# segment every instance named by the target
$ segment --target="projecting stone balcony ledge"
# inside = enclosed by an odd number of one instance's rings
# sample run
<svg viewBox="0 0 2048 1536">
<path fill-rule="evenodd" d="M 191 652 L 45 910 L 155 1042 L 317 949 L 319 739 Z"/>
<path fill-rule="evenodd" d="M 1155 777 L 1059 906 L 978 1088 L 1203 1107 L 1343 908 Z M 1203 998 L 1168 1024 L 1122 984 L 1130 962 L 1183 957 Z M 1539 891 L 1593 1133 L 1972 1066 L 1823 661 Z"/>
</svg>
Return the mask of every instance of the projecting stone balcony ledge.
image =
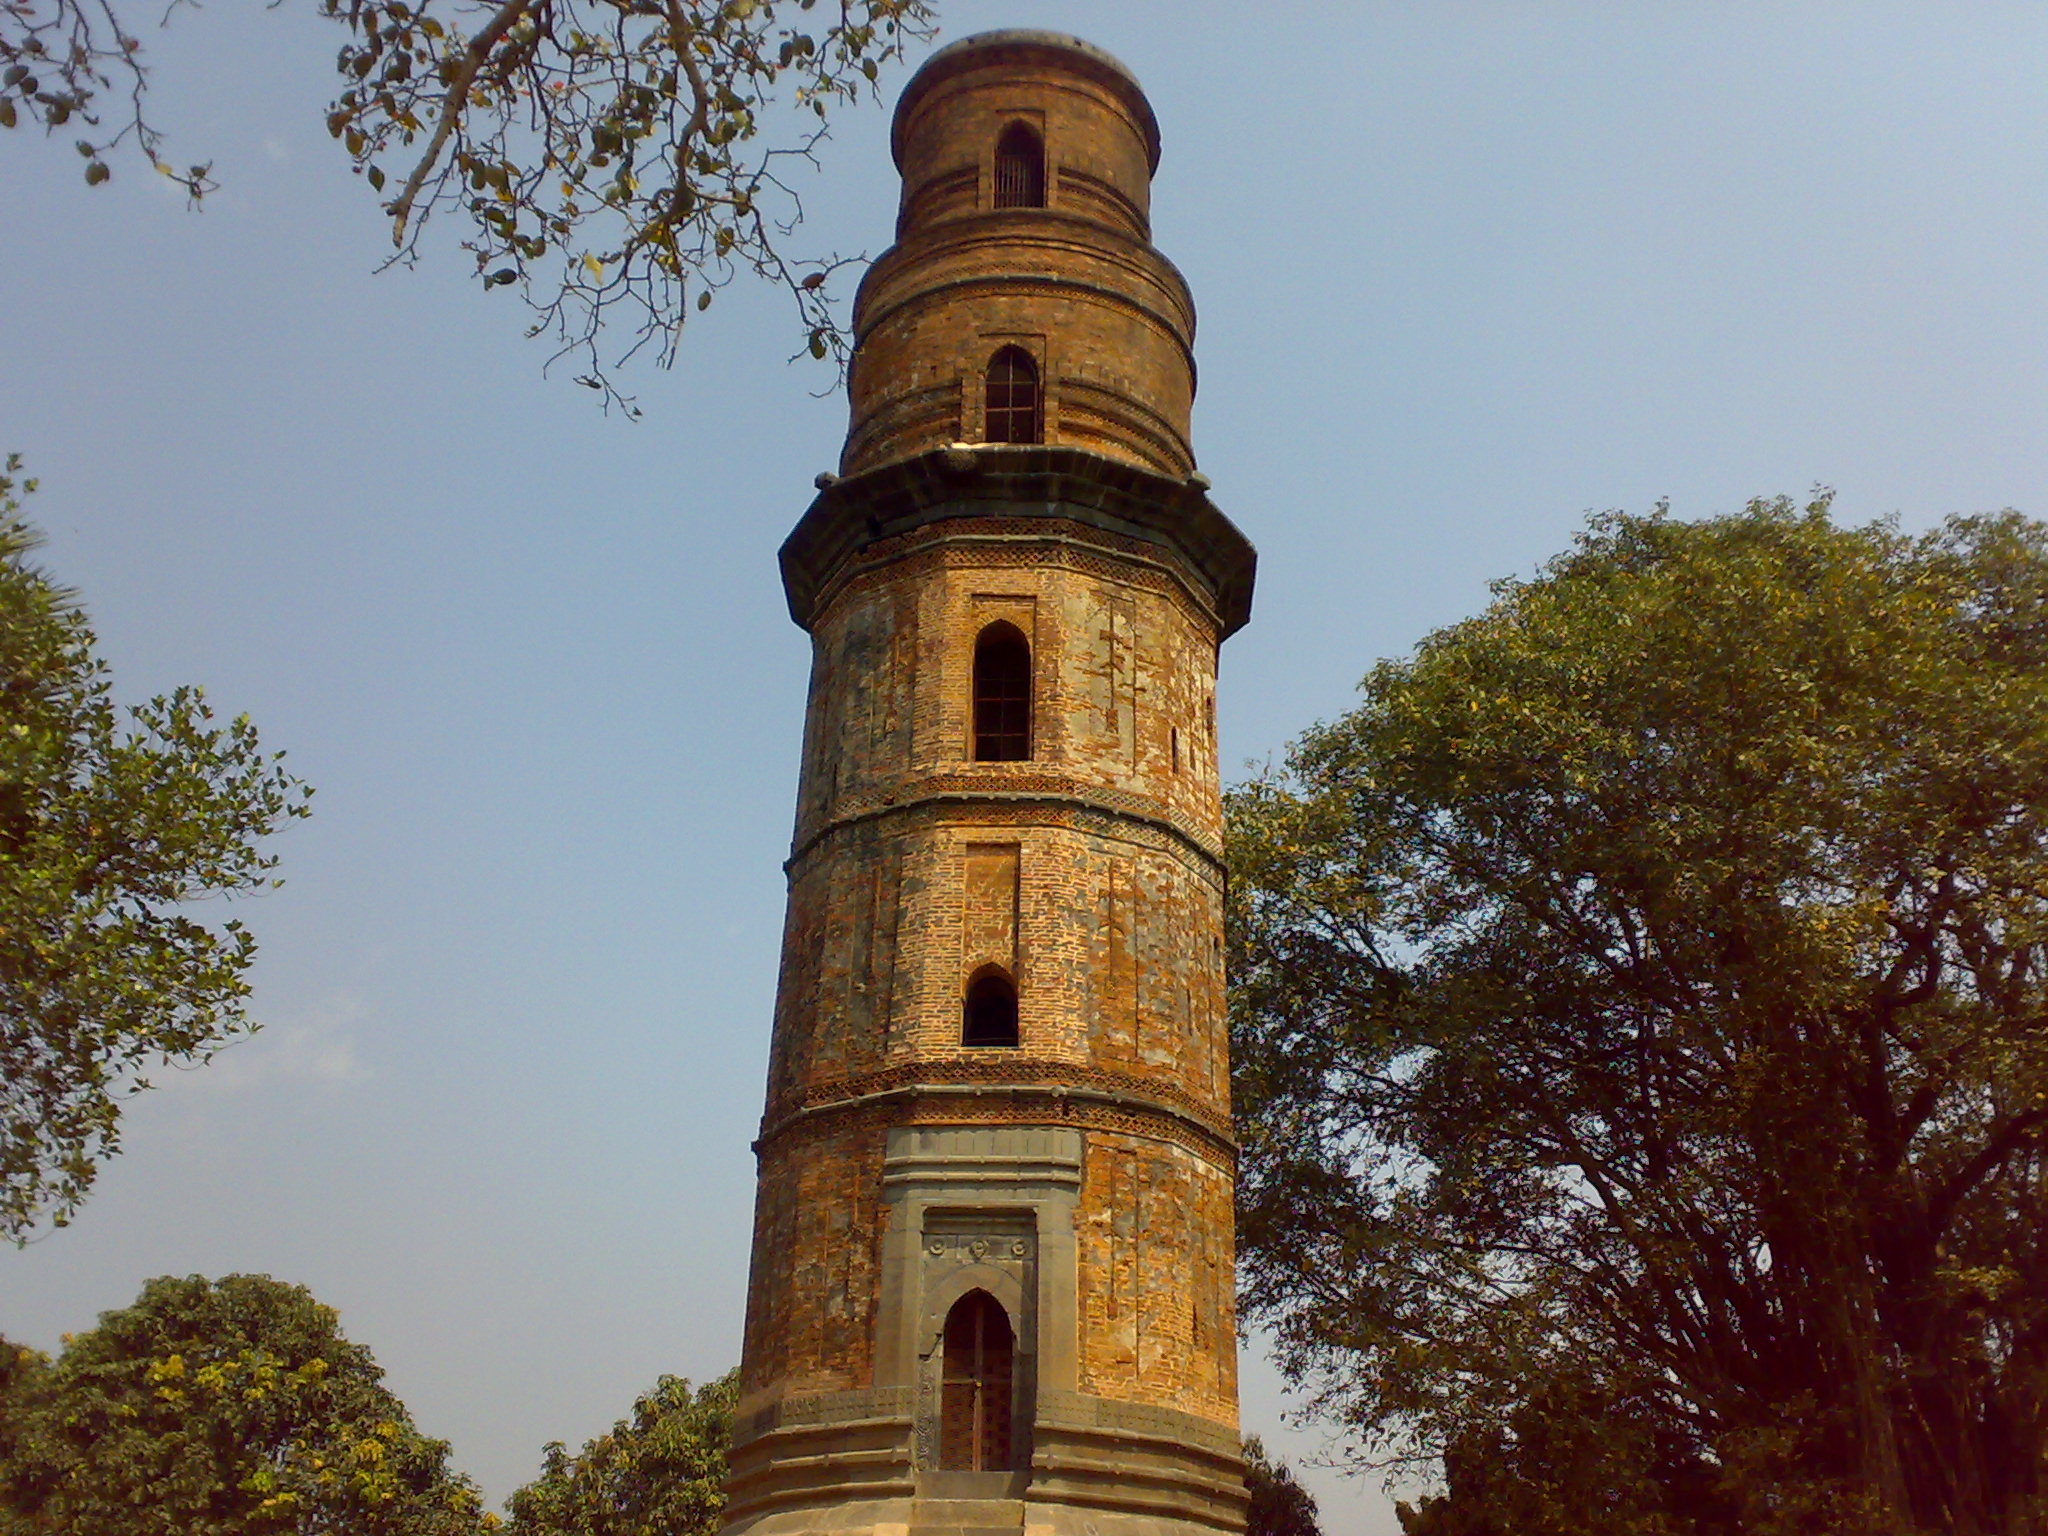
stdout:
<svg viewBox="0 0 2048 1536">
<path fill-rule="evenodd" d="M 869 547 L 944 522 L 963 520 L 1036 520 L 1069 524 L 1098 538 L 1127 541 L 1126 552 L 1149 545 L 1159 551 L 1197 599 L 1213 605 L 1225 639 L 1249 620 L 1257 557 L 1250 542 L 1210 500 L 1202 477 L 1174 478 L 1082 448 L 1051 445 L 983 445 L 972 450 L 936 449 L 827 482 L 782 547 L 780 559 L 791 617 L 807 631 L 830 589 Z"/>
</svg>

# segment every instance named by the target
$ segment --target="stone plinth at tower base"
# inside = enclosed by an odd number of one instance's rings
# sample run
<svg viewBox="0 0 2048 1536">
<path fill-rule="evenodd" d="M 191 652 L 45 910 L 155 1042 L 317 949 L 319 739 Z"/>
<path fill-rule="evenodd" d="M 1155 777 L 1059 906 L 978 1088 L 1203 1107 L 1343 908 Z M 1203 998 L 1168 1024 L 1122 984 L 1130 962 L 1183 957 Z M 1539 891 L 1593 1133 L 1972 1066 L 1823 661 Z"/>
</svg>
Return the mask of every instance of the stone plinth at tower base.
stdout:
<svg viewBox="0 0 2048 1536">
<path fill-rule="evenodd" d="M 1035 1426 L 1032 1472 L 913 1474 L 909 1449 L 913 1421 L 902 1409 L 911 1394 L 902 1391 L 896 1404 L 833 1405 L 842 1412 L 873 1411 L 873 1416 L 782 1427 L 735 1449 L 726 1532 L 758 1536 L 996 1536 L 1211 1536 L 1220 1531 L 1242 1531 L 1247 1500 L 1238 1447 L 1219 1438 L 1212 1457 L 1190 1458 L 1194 1426 L 1157 1423 L 1150 1434 L 1116 1421 L 1136 1417 L 1115 1403 L 1073 1395 L 1068 1403 L 1051 1404 Z M 1156 1408 L 1152 1416 L 1187 1419 Z"/>
<path fill-rule="evenodd" d="M 726 1534 L 751 1536 L 993 1536 L 997 1532 L 1037 1536 L 1205 1536 L 1243 1530 L 1247 1499 L 1236 1436 L 1192 1415 L 1073 1393 L 1047 1393 L 1031 1431 L 1031 1470 L 1005 1473 L 913 1472 L 913 1390 L 901 1388 L 834 1395 L 786 1407 L 781 1423 L 734 1445 Z"/>
</svg>

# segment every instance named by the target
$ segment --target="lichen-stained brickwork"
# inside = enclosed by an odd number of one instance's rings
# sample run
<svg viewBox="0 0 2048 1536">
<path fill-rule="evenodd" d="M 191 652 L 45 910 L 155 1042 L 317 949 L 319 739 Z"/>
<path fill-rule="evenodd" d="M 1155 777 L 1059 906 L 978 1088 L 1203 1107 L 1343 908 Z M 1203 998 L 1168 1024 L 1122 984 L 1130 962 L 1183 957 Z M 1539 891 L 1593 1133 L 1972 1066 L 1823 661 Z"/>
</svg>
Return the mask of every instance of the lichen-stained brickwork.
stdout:
<svg viewBox="0 0 2048 1536">
<path fill-rule="evenodd" d="M 806 1139 L 763 1148 L 744 1349 L 743 1400 L 771 1387 L 779 1395 L 854 1390 L 872 1381 L 877 1257 L 885 1214 L 877 1198 L 884 1133 L 879 1125 L 851 1121 Z"/>
<path fill-rule="evenodd" d="M 1217 932 L 1221 895 L 1213 867 L 1155 830 L 1104 817 L 1069 826 L 1050 824 L 1068 813 L 1054 801 L 1038 811 L 1027 801 L 994 806 L 1000 821 L 929 805 L 871 821 L 813 849 L 792 885 L 767 1118 L 771 1127 L 788 1114 L 865 1090 L 876 1071 L 922 1063 L 956 1072 L 1086 1069 L 1129 1088 L 1149 1087 L 1223 1127 L 1228 1123 L 1226 1032 Z M 961 1043 L 962 1003 L 970 978 L 990 963 L 1010 970 L 1018 985 L 1020 1045 L 998 1057 Z"/>
<path fill-rule="evenodd" d="M 1060 545 L 1031 538 L 937 546 L 938 560 L 885 561 L 869 580 L 848 583 L 814 626 L 813 696 L 796 835 L 770 1106 L 821 1098 L 837 1083 L 904 1057 L 941 1060 L 976 1054 L 959 1042 L 965 983 L 980 966 L 998 963 L 1017 978 L 1023 1053 L 1160 1080 L 1228 1118 L 1221 964 L 1220 804 L 1213 718 L 1216 623 L 1161 572 L 1084 545 L 1069 533 Z M 979 630 L 997 620 L 1017 625 L 1032 642 L 1034 756 L 1027 762 L 973 762 L 971 657 Z M 1098 810 L 1092 821 L 1073 817 L 1076 802 Z"/>
<path fill-rule="evenodd" d="M 1233 1420 L 1236 1409 L 1234 1280 L 1228 1248 L 1215 1240 L 1232 1222 L 1232 1184 L 1228 1169 L 1179 1147 L 1142 1137 L 1099 1134 L 1091 1136 L 1078 1221 L 1080 1236 L 1081 1390 L 1109 1398 L 1176 1406 L 1204 1417 Z"/>
<path fill-rule="evenodd" d="M 884 1219 L 872 1132 L 854 1135 L 849 1108 L 916 1084 L 1104 1092 L 1181 1117 L 1170 1126 L 1125 1109 L 1119 1131 L 1090 1128 L 1079 1234 L 1080 1390 L 1232 1420 L 1234 1397 L 1227 1038 L 1221 965 L 1220 799 L 1212 717 L 1218 620 L 1169 564 L 1068 526 L 939 522 L 922 539 L 867 551 L 814 619 L 812 689 L 768 1106 L 759 1257 L 753 1325 L 781 1340 L 780 1351 L 749 1352 L 749 1386 L 774 1358 L 795 1382 L 859 1383 L 868 1345 L 854 1331 L 827 1327 L 847 1303 L 827 1280 L 845 1268 L 834 1248 L 849 1231 L 868 1241 Z M 1032 647 L 1032 757 L 1023 763 L 973 761 L 974 638 L 996 621 L 1017 626 Z M 997 1053 L 962 1044 L 962 1002 L 971 977 L 995 964 L 1016 978 L 1020 1045 Z M 898 1109 L 896 1123 L 1060 1117 L 1055 1105 L 923 1099 Z"/>
</svg>

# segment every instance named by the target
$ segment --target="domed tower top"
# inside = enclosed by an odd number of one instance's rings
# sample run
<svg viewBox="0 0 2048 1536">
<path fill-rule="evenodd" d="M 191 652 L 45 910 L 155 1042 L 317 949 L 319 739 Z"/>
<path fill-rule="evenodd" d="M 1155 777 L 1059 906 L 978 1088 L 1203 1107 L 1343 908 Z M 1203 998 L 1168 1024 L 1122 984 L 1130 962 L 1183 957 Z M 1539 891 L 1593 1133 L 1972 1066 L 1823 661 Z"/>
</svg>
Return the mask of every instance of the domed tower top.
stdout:
<svg viewBox="0 0 2048 1536">
<path fill-rule="evenodd" d="M 1077 447 L 1178 478 L 1195 467 L 1188 426 L 1194 388 L 1192 301 L 1181 275 L 1149 242 L 1150 179 L 1160 154 L 1157 121 L 1134 76 L 1111 55 L 1077 38 L 1036 30 L 1007 30 L 968 37 L 934 53 L 906 87 L 893 121 L 892 148 L 903 182 L 895 245 L 876 261 L 855 301 L 851 423 L 841 468 L 849 474 L 953 444 L 1045 444 Z"/>
</svg>

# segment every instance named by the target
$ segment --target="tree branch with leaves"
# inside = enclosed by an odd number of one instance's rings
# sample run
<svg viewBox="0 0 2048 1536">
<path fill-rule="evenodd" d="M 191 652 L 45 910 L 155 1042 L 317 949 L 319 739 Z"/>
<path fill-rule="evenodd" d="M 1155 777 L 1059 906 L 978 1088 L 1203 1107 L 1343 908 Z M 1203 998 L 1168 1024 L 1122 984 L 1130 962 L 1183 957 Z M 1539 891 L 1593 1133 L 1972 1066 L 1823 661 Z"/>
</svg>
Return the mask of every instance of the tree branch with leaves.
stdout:
<svg viewBox="0 0 2048 1536">
<path fill-rule="evenodd" d="M 398 262 L 414 261 L 436 215 L 456 214 L 468 221 L 464 245 L 485 285 L 516 287 L 535 312 L 530 334 L 545 334 L 583 366 L 578 380 L 630 409 L 607 370 L 647 347 L 669 363 L 687 318 L 742 272 L 764 277 L 787 291 L 810 354 L 844 359 L 845 343 L 828 283 L 847 258 L 794 259 L 786 246 L 804 211 L 786 168 L 811 159 L 834 107 L 872 93 L 881 67 L 932 30 L 923 0 L 846 0 L 813 25 L 814 4 L 747 0 L 517 0 L 441 10 L 400 0 L 326 0 L 326 10 L 352 33 L 339 62 L 347 84 L 327 121 L 373 189 L 395 187 L 387 203 Z M 768 131 L 777 111 L 792 108 L 809 129 Z M 627 339 L 607 354 L 599 336 L 620 319 Z"/>
<path fill-rule="evenodd" d="M 142 43 L 122 21 L 109 0 L 0 0 L 0 129 L 39 123 L 51 137 L 77 123 L 89 132 L 73 141 L 83 159 L 86 184 L 96 186 L 110 180 L 109 153 L 131 142 L 156 171 L 182 186 L 194 205 L 216 187 L 209 164 L 194 164 L 180 171 L 163 156 L 164 135 L 151 124 L 144 107 L 149 74 L 141 58 Z M 166 18 L 183 0 L 171 0 Z M 120 103 L 105 117 L 110 98 Z"/>
<path fill-rule="evenodd" d="M 122 712 L 113 701 L 110 675 L 75 599 L 30 563 L 40 537 L 22 516 L 19 458 L 10 456 L 0 480 L 0 1233 L 22 1242 L 43 1222 L 64 1226 L 90 1189 L 100 1164 L 119 1150 L 121 1105 L 147 1087 L 154 1066 L 194 1064 L 255 1027 L 245 1013 L 256 940 L 238 917 L 210 925 L 196 916 L 193 903 L 271 888 L 277 860 L 262 844 L 282 823 L 308 814 L 311 791 L 283 767 L 283 754 L 265 751 L 247 715 L 220 724 L 199 688 L 185 687 Z"/>
<path fill-rule="evenodd" d="M 479 281 L 488 289 L 515 289 L 530 307 L 529 335 L 548 338 L 606 404 L 636 414 L 613 371 L 644 349 L 670 364 L 687 320 L 736 278 L 750 273 L 785 290 L 805 354 L 843 366 L 849 349 L 832 280 L 859 256 L 799 254 L 791 243 L 805 210 L 793 172 L 815 162 L 835 109 L 877 96 L 881 69 L 935 33 L 930 0 L 320 0 L 321 13 L 347 29 L 326 124 L 389 216 L 393 249 L 386 267 L 419 261 L 430 229 L 453 217 Z M 148 80 L 139 41 L 108 0 L 0 0 L 0 127 L 39 124 L 53 134 L 74 120 L 101 127 L 100 107 L 119 81 L 128 91 L 119 129 L 76 141 L 92 185 L 110 179 L 108 153 L 128 140 L 197 202 L 216 187 L 210 163 L 174 169 L 144 108 Z"/>
</svg>

